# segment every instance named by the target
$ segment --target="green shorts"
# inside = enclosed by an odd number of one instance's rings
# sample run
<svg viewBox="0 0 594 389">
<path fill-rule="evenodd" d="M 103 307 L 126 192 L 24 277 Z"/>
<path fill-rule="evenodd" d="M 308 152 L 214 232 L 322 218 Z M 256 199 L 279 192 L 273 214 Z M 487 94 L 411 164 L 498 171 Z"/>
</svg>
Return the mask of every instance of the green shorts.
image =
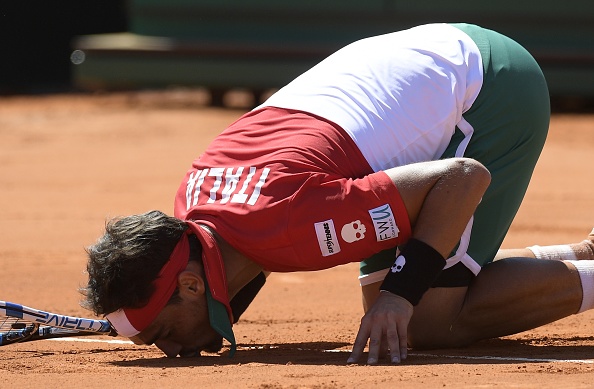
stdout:
<svg viewBox="0 0 594 389">
<path fill-rule="evenodd" d="M 462 116 L 473 127 L 474 132 L 464 153 L 465 157 L 476 159 L 489 169 L 492 181 L 475 213 L 467 253 L 473 261 L 481 267 L 493 260 L 520 206 L 546 139 L 550 117 L 550 105 L 547 84 L 540 68 L 532 56 L 521 46 L 513 40 L 494 31 L 467 24 L 452 24 L 472 37 L 480 50 L 484 69 L 484 81 L 480 92 L 472 107 Z M 468 265 L 459 264 L 444 270 L 434 286 L 465 286 L 469 284 L 477 270 L 470 271 Z M 391 267 L 395 259 L 395 248 L 377 254 L 362 262 L 360 268 L 362 277 Z M 459 144 L 464 138 L 464 134 L 457 128 L 442 158 L 453 158 Z"/>
</svg>

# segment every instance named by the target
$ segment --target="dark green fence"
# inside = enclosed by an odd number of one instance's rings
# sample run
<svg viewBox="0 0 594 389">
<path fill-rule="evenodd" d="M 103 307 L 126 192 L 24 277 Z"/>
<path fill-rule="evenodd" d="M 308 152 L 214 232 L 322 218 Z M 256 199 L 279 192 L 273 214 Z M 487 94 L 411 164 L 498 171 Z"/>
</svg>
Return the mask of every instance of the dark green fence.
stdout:
<svg viewBox="0 0 594 389">
<path fill-rule="evenodd" d="M 201 86 L 220 91 L 230 88 L 247 88 L 257 91 L 280 87 L 336 49 L 356 39 L 431 22 L 469 22 L 500 31 L 524 45 L 539 61 L 547 78 L 552 96 L 594 98 L 594 0 L 545 1 L 525 0 L 472 1 L 416 0 L 302 0 L 294 2 L 278 0 L 129 0 L 130 33 L 81 37 L 74 44 L 74 48 L 85 52 L 85 61 L 74 67 L 75 83 L 84 88 L 130 88 L 161 87 L 174 85 Z"/>
</svg>

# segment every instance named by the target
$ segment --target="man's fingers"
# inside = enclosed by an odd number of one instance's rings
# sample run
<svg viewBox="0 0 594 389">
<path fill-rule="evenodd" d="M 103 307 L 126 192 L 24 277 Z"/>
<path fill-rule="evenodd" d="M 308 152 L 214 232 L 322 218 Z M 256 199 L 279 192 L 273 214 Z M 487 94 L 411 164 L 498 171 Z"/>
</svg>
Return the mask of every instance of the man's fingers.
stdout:
<svg viewBox="0 0 594 389">
<path fill-rule="evenodd" d="M 353 350 L 347 361 L 349 364 L 353 363 L 357 363 L 361 356 L 367 343 L 367 339 L 369 338 L 369 326 L 367 326 L 363 319 L 353 346 Z"/>
<path fill-rule="evenodd" d="M 402 335 L 400 334 L 396 323 L 391 321 L 387 329 L 387 340 L 390 350 L 390 358 L 392 363 L 400 363 L 401 359 L 401 350 L 400 352 L 401 343 L 400 339 Z"/>
<path fill-rule="evenodd" d="M 375 364 L 378 362 L 380 349 L 383 333 L 383 326 L 377 324 L 372 327 L 369 338 L 369 352 L 368 357 L 367 364 Z"/>
<path fill-rule="evenodd" d="M 413 312 L 413 307 L 409 302 L 401 297 L 385 291 L 376 301 L 371 309 L 367 312 L 363 318 L 353 347 L 353 350 L 346 363 L 357 363 L 362 355 L 369 338 L 369 353 L 367 361 L 368 364 L 375 364 L 379 361 L 380 352 L 386 348 L 386 343 L 390 350 L 390 354 L 391 362 L 398 363 L 407 357 L 407 327 Z"/>
<path fill-rule="evenodd" d="M 398 326 L 399 340 L 399 344 L 400 356 L 401 360 L 403 360 L 407 358 L 407 338 L 408 322 L 404 323 L 401 322 Z"/>
<path fill-rule="evenodd" d="M 382 341 L 380 347 L 380 358 L 384 358 L 385 357 L 389 358 L 389 347 L 387 337 L 385 333 L 382 338 Z"/>
</svg>

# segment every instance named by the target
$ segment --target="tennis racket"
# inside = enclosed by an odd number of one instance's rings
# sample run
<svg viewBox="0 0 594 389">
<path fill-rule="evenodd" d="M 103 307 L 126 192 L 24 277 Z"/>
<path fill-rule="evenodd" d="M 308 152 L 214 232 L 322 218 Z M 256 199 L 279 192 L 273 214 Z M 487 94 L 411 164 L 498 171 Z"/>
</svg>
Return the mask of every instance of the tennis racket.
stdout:
<svg viewBox="0 0 594 389">
<path fill-rule="evenodd" d="M 39 310 L 10 302 L 0 301 L 0 346 L 21 342 L 70 336 L 77 336 L 97 334 L 107 334 L 115 336 L 116 334 L 107 320 L 101 320 L 68 316 Z"/>
</svg>

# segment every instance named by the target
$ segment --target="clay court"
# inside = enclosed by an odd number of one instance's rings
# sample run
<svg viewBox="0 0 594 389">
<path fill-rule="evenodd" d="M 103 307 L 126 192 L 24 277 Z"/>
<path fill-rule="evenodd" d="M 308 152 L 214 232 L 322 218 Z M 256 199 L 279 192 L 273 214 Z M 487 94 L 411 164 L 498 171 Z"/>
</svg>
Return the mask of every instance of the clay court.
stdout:
<svg viewBox="0 0 594 389">
<path fill-rule="evenodd" d="M 121 387 L 243 387 L 252 388 L 515 387 L 528 388 L 591 387 L 594 380 L 594 310 L 518 335 L 481 342 L 465 349 L 411 351 L 408 360 L 401 365 L 345 365 L 362 314 L 357 263 L 317 273 L 272 274 L 262 292 L 234 328 L 240 349 L 232 360 L 226 352 L 194 358 L 166 359 L 157 348 L 133 346 L 126 339 L 100 336 L 33 342 L 3 347 L 0 352 L 1 388 L 76 386 L 90 388 Z M 89 95 L 69 95 L 26 97 L 0 98 L 0 299 L 69 315 L 90 316 L 79 304 L 78 288 L 85 283 L 85 248 L 101 234 L 106 218 L 159 209 L 171 214 L 174 193 L 191 162 L 216 135 L 245 111 L 240 109 L 221 109 L 204 106 L 201 93 L 172 91 Z M 508 248 L 579 241 L 594 227 L 594 184 L 592 162 L 594 151 L 594 115 L 556 114 L 552 119 L 549 138 L 522 207 L 503 246 Z M 494 291 L 506 285 L 493 285 Z"/>
</svg>

